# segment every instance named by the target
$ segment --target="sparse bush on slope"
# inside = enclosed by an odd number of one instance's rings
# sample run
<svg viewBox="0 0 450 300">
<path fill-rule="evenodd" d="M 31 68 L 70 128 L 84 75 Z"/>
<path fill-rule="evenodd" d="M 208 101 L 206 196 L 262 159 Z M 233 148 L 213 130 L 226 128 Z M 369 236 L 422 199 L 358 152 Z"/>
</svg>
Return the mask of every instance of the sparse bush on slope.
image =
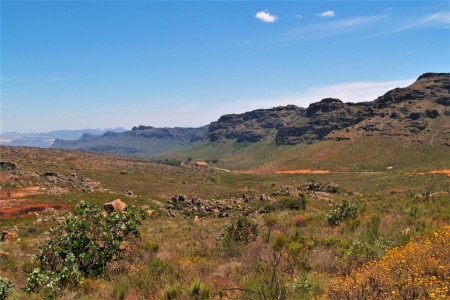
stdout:
<svg viewBox="0 0 450 300">
<path fill-rule="evenodd" d="M 0 277 L 0 300 L 4 300 L 8 299 L 8 296 L 14 291 L 14 287 L 12 283 L 6 278 Z"/>
<path fill-rule="evenodd" d="M 107 214 L 99 207 L 82 201 L 75 209 L 73 213 L 68 214 L 62 224 L 50 230 L 50 236 L 35 254 L 35 259 L 39 267 L 35 268 L 28 276 L 24 291 L 31 293 L 42 293 L 45 298 L 52 298 L 66 287 L 76 286 L 86 278 L 98 278 L 105 274 L 108 264 L 113 261 L 129 259 L 129 250 L 126 243 L 134 237 L 139 237 L 138 227 L 146 216 L 143 212 L 139 212 L 132 205 L 128 205 L 124 211 L 114 211 Z"/>
</svg>

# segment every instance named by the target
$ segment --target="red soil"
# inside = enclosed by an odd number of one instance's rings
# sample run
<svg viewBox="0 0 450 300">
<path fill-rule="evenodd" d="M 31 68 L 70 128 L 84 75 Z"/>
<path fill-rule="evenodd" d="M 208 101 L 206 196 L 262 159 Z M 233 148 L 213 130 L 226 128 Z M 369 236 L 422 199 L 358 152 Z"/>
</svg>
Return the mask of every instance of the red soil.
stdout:
<svg viewBox="0 0 450 300">
<path fill-rule="evenodd" d="M 33 203 L 33 200 L 27 199 L 22 198 L 33 195 L 43 194 L 43 191 L 38 187 L 26 187 L 24 188 L 17 188 L 5 190 L 0 190 L 0 220 L 4 220 L 16 218 L 24 218 L 30 216 L 34 212 L 44 211 L 47 208 L 51 208 L 59 210 L 65 210 L 69 209 L 69 206 L 64 204 L 46 203 Z"/>
<path fill-rule="evenodd" d="M 48 208 L 52 208 L 58 210 L 65 210 L 69 209 L 69 205 L 59 204 L 42 203 L 40 204 L 33 204 L 10 208 L 0 210 L 0 220 L 4 220 L 16 218 L 24 218 L 30 216 L 34 212 L 38 212 L 43 211 Z"/>
</svg>

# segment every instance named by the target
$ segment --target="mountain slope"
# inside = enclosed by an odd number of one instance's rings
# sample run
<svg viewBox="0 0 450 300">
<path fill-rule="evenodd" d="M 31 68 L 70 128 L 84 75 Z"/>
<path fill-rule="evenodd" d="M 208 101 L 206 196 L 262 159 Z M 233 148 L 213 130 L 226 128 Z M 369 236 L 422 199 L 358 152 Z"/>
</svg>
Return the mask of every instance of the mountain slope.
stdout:
<svg viewBox="0 0 450 300">
<path fill-rule="evenodd" d="M 371 102 L 353 103 L 345 103 L 338 99 L 328 98 L 312 104 L 306 109 L 300 108 L 293 105 L 266 110 L 258 110 L 241 114 L 224 115 L 216 122 L 211 123 L 208 134 L 211 140 L 215 141 L 222 138 L 240 141 L 255 142 L 272 135 L 277 145 L 292 145 L 305 142 L 309 143 L 327 139 L 346 140 L 364 136 L 381 136 L 396 137 L 406 140 L 414 140 L 420 142 L 431 141 L 448 144 L 450 106 L 450 73 L 426 73 L 410 86 L 405 88 L 398 88 L 391 91 Z"/>
<path fill-rule="evenodd" d="M 254 144 L 266 146 L 261 148 L 257 145 L 255 150 L 260 151 L 268 145 L 279 146 L 285 145 L 308 144 L 328 140 L 338 141 L 364 139 L 374 137 L 394 139 L 405 142 L 424 143 L 446 147 L 450 146 L 450 73 L 426 73 L 419 77 L 417 81 L 408 87 L 394 89 L 370 102 L 352 103 L 345 103 L 339 99 L 329 98 L 311 104 L 306 109 L 292 105 L 256 110 L 240 114 L 226 114 L 210 125 L 199 128 L 157 128 L 142 126 L 136 127 L 129 131 L 117 134 L 107 133 L 101 136 L 92 136 L 86 135 L 76 141 L 68 141 L 56 140 L 53 147 L 120 153 L 125 154 L 152 156 L 184 153 L 189 154 L 216 152 L 217 157 L 233 154 L 243 147 Z"/>
</svg>

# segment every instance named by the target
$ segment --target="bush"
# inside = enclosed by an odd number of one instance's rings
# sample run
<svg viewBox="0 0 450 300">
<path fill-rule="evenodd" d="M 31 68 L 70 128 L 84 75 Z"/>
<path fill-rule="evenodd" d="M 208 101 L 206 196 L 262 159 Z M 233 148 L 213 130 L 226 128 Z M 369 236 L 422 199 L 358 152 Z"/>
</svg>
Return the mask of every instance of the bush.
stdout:
<svg viewBox="0 0 450 300">
<path fill-rule="evenodd" d="M 67 214 L 64 222 L 58 226 L 50 229 L 50 236 L 35 254 L 35 259 L 41 267 L 35 269 L 29 274 L 23 290 L 29 293 L 37 293 L 42 292 L 45 298 L 54 298 L 64 287 L 76 286 L 85 279 L 102 277 L 107 269 L 108 263 L 114 261 L 131 259 L 128 243 L 132 237 L 139 237 L 138 227 L 146 216 L 144 212 L 138 212 L 134 206 L 128 204 L 124 211 L 115 211 L 107 214 L 99 207 L 82 201 L 75 209 L 73 213 Z"/>
<path fill-rule="evenodd" d="M 238 216 L 231 219 L 226 226 L 222 232 L 219 236 L 219 239 L 225 247 L 235 243 L 238 244 L 247 244 L 255 240 L 258 235 L 258 224 L 246 216 L 242 214 Z"/>
<path fill-rule="evenodd" d="M 0 277 L 0 300 L 6 300 L 10 294 L 14 291 L 14 287 L 12 283 L 11 283 L 9 279 Z"/>
<path fill-rule="evenodd" d="M 299 214 L 298 214 L 294 216 L 292 220 L 292 224 L 296 227 L 302 227 L 306 225 L 307 224 L 307 220 L 306 216 Z"/>
<path fill-rule="evenodd" d="M 332 208 L 326 216 L 326 219 L 331 226 L 338 226 L 341 221 L 353 218 L 356 218 L 358 214 L 358 207 L 356 203 L 347 201 L 348 200 L 343 200 L 342 204 L 335 204 L 333 208 Z"/>
<path fill-rule="evenodd" d="M 189 294 L 191 298 L 191 299 L 200 300 L 205 300 L 210 298 L 212 293 L 211 289 L 202 283 L 198 281 L 195 281 L 190 284 L 189 289 Z"/>
<path fill-rule="evenodd" d="M 302 198 L 297 198 L 283 199 L 277 202 L 277 207 L 281 208 L 279 209 L 299 210 L 305 210 L 306 208 L 307 201 L 306 198 L 300 197 Z"/>
</svg>

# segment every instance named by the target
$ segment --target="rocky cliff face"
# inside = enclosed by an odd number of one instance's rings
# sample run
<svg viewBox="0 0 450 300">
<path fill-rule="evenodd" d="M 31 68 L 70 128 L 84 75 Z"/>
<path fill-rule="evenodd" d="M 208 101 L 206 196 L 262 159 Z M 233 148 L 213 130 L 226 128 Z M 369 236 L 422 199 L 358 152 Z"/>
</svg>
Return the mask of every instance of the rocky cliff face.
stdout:
<svg viewBox="0 0 450 300">
<path fill-rule="evenodd" d="M 369 103 L 368 109 L 372 112 L 369 116 L 343 130 L 333 132 L 326 137 L 328 139 L 353 139 L 363 136 L 382 136 L 412 141 L 438 143 L 450 145 L 449 137 L 450 129 L 450 74 L 442 74 L 428 73 L 419 77 L 417 81 L 408 87 L 404 88 L 398 88 L 388 92 L 384 95 Z"/>
<path fill-rule="evenodd" d="M 231 114 L 220 117 L 218 121 L 210 123 L 208 131 L 208 136 L 210 140 L 215 141 L 222 139 L 235 139 L 239 142 L 256 142 L 267 137 L 275 135 L 278 129 L 294 124 L 300 118 L 306 115 L 306 110 L 294 105 L 289 105 L 282 107 L 277 107 L 270 109 L 261 109 L 241 114 Z"/>
<path fill-rule="evenodd" d="M 450 144 L 448 140 L 449 129 L 450 103 L 450 73 L 426 73 L 410 86 L 405 88 L 397 88 L 371 102 L 355 103 L 345 103 L 338 99 L 328 98 L 312 104 L 306 109 L 292 105 L 264 110 L 257 110 L 241 114 L 225 115 L 209 126 L 208 137 L 214 141 L 222 139 L 235 139 L 239 142 L 255 142 L 265 138 L 274 138 L 277 144 L 293 144 L 318 141 L 326 139 L 338 140 L 353 139 L 363 136 L 372 136 L 376 135 L 394 137 L 422 142 L 433 141 Z"/>
</svg>

